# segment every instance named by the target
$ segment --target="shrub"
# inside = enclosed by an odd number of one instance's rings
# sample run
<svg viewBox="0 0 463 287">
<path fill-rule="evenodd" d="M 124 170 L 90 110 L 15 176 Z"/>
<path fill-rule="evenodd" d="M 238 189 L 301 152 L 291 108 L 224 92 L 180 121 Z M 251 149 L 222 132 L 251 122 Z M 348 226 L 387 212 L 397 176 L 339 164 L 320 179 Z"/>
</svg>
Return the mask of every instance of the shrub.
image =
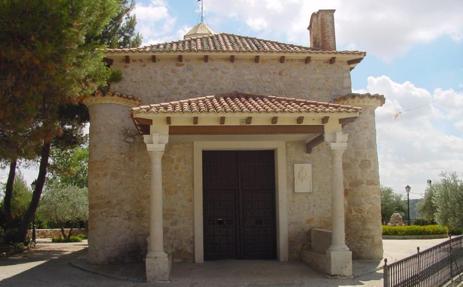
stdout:
<svg viewBox="0 0 463 287">
<path fill-rule="evenodd" d="M 81 242 L 82 240 L 83 239 L 79 236 L 70 236 L 69 239 L 64 238 L 62 237 L 52 238 L 52 242 L 55 243 L 60 243 L 77 242 Z"/>
<path fill-rule="evenodd" d="M 449 234 L 454 235 L 462 235 L 463 233 L 463 228 L 449 228 Z"/>
<path fill-rule="evenodd" d="M 79 234 L 75 235 L 75 236 L 80 238 L 81 240 L 88 239 L 86 235 L 84 234 Z"/>
<path fill-rule="evenodd" d="M 448 234 L 448 228 L 444 226 L 440 225 L 425 225 L 421 226 L 417 225 L 412 225 L 410 226 L 383 226 L 383 235 L 403 236 L 410 235 L 433 235 Z"/>
</svg>

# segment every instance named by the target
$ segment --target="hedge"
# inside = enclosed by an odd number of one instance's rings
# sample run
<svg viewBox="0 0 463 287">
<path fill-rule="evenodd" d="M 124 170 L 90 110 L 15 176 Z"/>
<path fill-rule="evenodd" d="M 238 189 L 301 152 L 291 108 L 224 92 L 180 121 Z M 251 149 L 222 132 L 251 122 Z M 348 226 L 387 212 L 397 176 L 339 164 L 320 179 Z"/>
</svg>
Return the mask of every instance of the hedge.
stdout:
<svg viewBox="0 0 463 287">
<path fill-rule="evenodd" d="M 80 242 L 84 239 L 86 239 L 86 236 L 81 234 L 78 235 L 74 236 L 74 235 L 69 237 L 71 238 L 68 239 L 60 237 L 56 238 L 52 238 L 52 242 L 55 243 L 59 243 L 76 242 Z"/>
<path fill-rule="evenodd" d="M 444 226 L 440 225 L 427 225 L 421 226 L 417 225 L 405 226 L 391 226 L 383 225 L 383 235 L 401 236 L 414 235 L 429 235 L 448 234 L 448 228 Z"/>
</svg>

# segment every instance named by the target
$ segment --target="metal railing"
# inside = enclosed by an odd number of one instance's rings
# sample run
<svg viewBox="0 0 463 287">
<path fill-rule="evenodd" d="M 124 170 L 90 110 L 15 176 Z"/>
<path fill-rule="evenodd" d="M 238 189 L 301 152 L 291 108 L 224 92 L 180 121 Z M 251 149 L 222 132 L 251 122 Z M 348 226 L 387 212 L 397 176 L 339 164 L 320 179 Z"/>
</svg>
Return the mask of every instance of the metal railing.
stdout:
<svg viewBox="0 0 463 287">
<path fill-rule="evenodd" d="M 434 287 L 441 286 L 453 280 L 461 282 L 463 270 L 463 236 L 452 238 L 435 246 L 420 252 L 419 246 L 417 249 L 417 254 L 400 260 L 391 264 L 387 264 L 387 259 L 385 259 L 383 270 L 384 287 L 409 287 L 407 286 Z"/>
</svg>

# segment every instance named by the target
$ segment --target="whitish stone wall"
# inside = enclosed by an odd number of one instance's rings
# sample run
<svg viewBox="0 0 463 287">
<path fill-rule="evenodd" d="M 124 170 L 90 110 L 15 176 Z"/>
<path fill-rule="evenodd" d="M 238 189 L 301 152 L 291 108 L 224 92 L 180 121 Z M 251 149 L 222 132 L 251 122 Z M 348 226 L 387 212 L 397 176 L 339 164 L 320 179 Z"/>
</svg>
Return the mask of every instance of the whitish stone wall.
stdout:
<svg viewBox="0 0 463 287">
<path fill-rule="evenodd" d="M 167 252 L 173 255 L 174 261 L 187 261 L 192 262 L 194 257 L 194 240 L 193 209 L 193 143 L 179 143 L 177 144 L 167 144 L 166 150 L 163 159 L 163 176 L 164 198 L 164 234 L 165 238 L 164 243 Z"/>
<path fill-rule="evenodd" d="M 346 231 L 347 243 L 353 253 L 353 258 L 370 259 L 381 259 L 383 254 L 382 241 L 380 191 L 376 138 L 375 121 L 375 111 L 376 106 L 362 106 L 363 110 L 359 118 L 347 125 L 344 129 L 349 135 L 348 147 L 344 154 L 344 180 L 346 200 Z"/>
<path fill-rule="evenodd" d="M 113 90 L 139 97 L 143 104 L 157 103 L 171 100 L 175 100 L 218 93 L 227 93 L 235 91 L 250 93 L 306 98 L 317 100 L 330 101 L 334 96 L 343 95 L 351 92 L 350 70 L 346 63 L 329 64 L 325 62 L 313 60 L 309 65 L 300 60 L 296 61 L 289 59 L 284 63 L 279 63 L 276 58 L 269 60 L 263 58 L 260 63 L 254 63 L 253 59 L 242 60 L 238 58 L 234 63 L 224 60 L 216 60 L 212 56 L 207 64 L 201 60 L 185 58 L 185 62 L 179 63 L 172 60 L 159 59 L 156 63 L 151 62 L 150 57 L 145 58 L 132 58 L 131 63 L 127 64 L 120 59 L 116 59 L 112 67 L 122 71 L 123 75 L 122 82 L 112 84 Z"/>
<path fill-rule="evenodd" d="M 287 157 L 288 211 L 288 222 L 289 256 L 290 260 L 296 260 L 300 259 L 300 252 L 308 240 L 308 231 L 312 228 L 331 228 L 331 159 L 328 145 L 323 143 L 313 149 L 312 154 L 306 154 L 305 142 L 290 142 L 286 144 L 287 150 Z M 294 163 L 312 163 L 312 168 L 313 188 L 311 193 L 294 193 Z"/>
<path fill-rule="evenodd" d="M 96 104 L 89 107 L 91 123 L 90 128 L 89 185 L 89 258 L 92 262 L 99 263 L 119 261 L 141 260 L 146 248 L 148 205 L 149 201 L 146 194 L 149 181 L 149 160 L 145 146 L 130 120 L 128 107 L 114 104 Z"/>
</svg>

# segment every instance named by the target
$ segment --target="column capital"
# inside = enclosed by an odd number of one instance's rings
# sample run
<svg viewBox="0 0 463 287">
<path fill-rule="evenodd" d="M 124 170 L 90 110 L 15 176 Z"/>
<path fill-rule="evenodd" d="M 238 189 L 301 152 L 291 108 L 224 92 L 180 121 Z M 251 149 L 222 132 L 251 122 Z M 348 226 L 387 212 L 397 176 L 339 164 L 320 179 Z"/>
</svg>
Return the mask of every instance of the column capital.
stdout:
<svg viewBox="0 0 463 287">
<path fill-rule="evenodd" d="M 165 146 L 168 142 L 168 134 L 154 133 L 148 135 L 144 135 L 144 141 L 146 145 L 149 152 L 162 152 L 165 150 Z"/>
<path fill-rule="evenodd" d="M 337 131 L 339 132 L 327 133 L 325 135 L 325 140 L 329 145 L 332 151 L 343 151 L 347 148 L 348 134 L 343 133 L 342 131 Z"/>
</svg>

